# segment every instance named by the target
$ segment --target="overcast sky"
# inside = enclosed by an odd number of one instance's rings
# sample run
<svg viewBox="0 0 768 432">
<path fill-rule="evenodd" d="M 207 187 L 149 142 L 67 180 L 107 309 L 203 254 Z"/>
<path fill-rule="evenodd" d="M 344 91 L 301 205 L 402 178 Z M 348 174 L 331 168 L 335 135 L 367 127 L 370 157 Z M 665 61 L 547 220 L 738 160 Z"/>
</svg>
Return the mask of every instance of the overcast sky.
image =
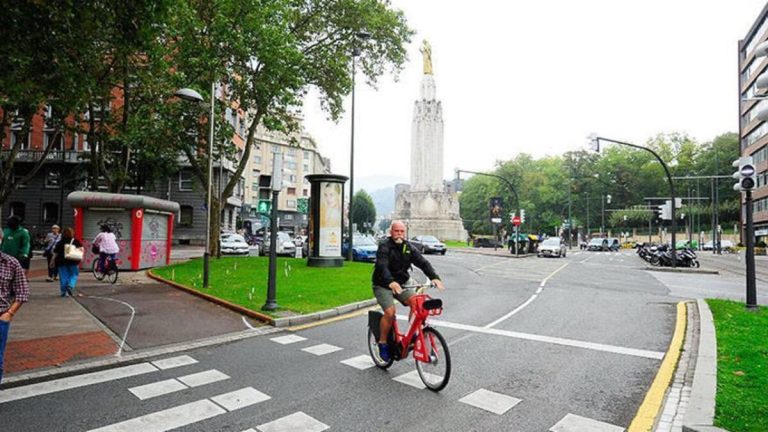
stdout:
<svg viewBox="0 0 768 432">
<path fill-rule="evenodd" d="M 455 1 L 423 0 L 392 0 L 394 7 L 403 9 L 410 25 L 417 32 L 409 48 L 409 60 L 397 82 L 390 76 L 382 77 L 378 90 L 365 86 L 359 75 L 356 105 L 355 171 L 356 187 L 382 188 L 382 176 L 410 182 L 410 136 L 412 112 L 422 75 L 421 55 L 418 49 L 423 38 L 430 40 L 438 98 L 442 101 L 445 127 L 443 178 L 452 178 L 455 167 L 470 170 L 491 170 L 495 161 L 511 159 L 523 151 L 538 157 L 583 148 L 589 133 L 640 143 L 661 132 L 685 132 L 703 143 L 724 132 L 738 130 L 737 41 L 744 37 L 766 2 L 758 0 L 647 0 L 640 2 L 605 0 L 510 1 L 494 0 Z M 349 175 L 350 121 L 349 112 L 337 123 L 330 122 L 311 96 L 305 107 L 305 129 L 317 139 L 321 153 L 331 159 L 333 173 Z"/>
</svg>

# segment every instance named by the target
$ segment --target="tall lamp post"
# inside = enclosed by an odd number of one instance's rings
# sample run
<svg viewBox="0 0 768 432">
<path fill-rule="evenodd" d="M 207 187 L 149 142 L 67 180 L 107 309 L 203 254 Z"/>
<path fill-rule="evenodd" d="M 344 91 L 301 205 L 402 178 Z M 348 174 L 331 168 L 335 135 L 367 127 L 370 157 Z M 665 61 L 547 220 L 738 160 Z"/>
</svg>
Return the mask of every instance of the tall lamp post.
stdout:
<svg viewBox="0 0 768 432">
<path fill-rule="evenodd" d="M 350 175 L 349 179 L 350 183 L 349 196 L 349 209 L 348 216 L 349 220 L 348 235 L 348 240 L 349 244 L 347 258 L 349 261 L 353 261 L 353 222 L 352 217 L 354 193 L 354 149 L 355 127 L 355 88 L 356 66 L 356 59 L 362 53 L 356 42 L 359 40 L 366 40 L 371 37 L 370 33 L 364 32 L 358 32 L 355 36 L 355 46 L 352 53 L 352 81 L 351 104 L 351 132 L 350 155 Z"/>
<path fill-rule="evenodd" d="M 203 266 L 203 288 L 209 288 L 209 262 L 211 251 L 210 237 L 211 223 L 212 187 L 213 166 L 212 163 L 214 133 L 215 97 L 215 80 L 211 84 L 211 93 L 209 123 L 210 127 L 208 145 L 208 165 L 207 204 L 205 247 Z M 183 88 L 176 91 L 174 95 L 184 100 L 198 103 L 202 103 L 206 100 L 196 91 L 189 88 Z"/>
<path fill-rule="evenodd" d="M 596 133 L 589 136 L 593 151 L 599 152 L 599 142 L 604 141 L 627 146 L 647 151 L 653 154 L 656 159 L 660 162 L 665 171 L 669 183 L 671 200 L 671 231 L 672 241 L 671 249 L 672 267 L 676 269 L 676 231 L 677 227 L 675 211 L 676 204 L 674 183 L 668 167 L 659 155 L 654 151 L 649 148 L 611 139 L 598 136 Z"/>
</svg>

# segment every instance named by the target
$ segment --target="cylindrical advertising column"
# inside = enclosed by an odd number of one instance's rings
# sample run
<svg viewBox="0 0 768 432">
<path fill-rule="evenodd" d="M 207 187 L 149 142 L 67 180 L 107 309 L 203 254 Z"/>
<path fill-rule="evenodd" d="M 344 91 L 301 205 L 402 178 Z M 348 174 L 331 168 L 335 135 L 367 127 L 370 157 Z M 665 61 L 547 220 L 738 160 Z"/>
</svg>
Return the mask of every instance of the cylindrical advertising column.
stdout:
<svg viewBox="0 0 768 432">
<path fill-rule="evenodd" d="M 342 255 L 344 217 L 344 184 L 348 178 L 346 176 L 330 174 L 316 174 L 305 176 L 311 184 L 311 189 L 308 238 L 309 246 L 308 266 L 323 267 L 339 267 L 343 266 L 344 259 Z"/>
</svg>

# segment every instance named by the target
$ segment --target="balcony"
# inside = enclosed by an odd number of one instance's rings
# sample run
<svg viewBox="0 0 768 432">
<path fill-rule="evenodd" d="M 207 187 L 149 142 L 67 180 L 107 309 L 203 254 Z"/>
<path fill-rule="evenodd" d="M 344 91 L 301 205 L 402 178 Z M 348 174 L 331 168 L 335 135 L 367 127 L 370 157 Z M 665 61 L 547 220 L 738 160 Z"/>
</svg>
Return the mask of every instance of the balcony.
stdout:
<svg viewBox="0 0 768 432">
<path fill-rule="evenodd" d="M 45 157 L 45 161 L 55 162 L 76 163 L 82 162 L 79 157 L 81 152 L 51 150 Z M 15 162 L 37 162 L 41 160 L 45 152 L 41 150 L 20 150 L 16 155 Z M 2 150 L 0 153 L 3 157 L 7 157 L 12 152 L 9 150 Z"/>
</svg>

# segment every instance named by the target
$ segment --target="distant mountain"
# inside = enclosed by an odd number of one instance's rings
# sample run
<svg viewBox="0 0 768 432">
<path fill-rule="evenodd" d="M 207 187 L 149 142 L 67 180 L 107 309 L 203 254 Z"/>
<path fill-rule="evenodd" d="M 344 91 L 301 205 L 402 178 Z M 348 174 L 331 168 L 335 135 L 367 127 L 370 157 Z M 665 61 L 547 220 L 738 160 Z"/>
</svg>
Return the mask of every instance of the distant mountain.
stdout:
<svg viewBox="0 0 768 432">
<path fill-rule="evenodd" d="M 402 183 L 406 183 L 410 182 L 406 178 L 388 175 L 374 175 L 370 176 L 355 176 L 355 189 L 365 189 L 369 194 L 373 191 L 377 191 L 384 188 L 394 188 L 395 184 Z"/>
<path fill-rule="evenodd" d="M 371 196 L 376 209 L 377 218 L 387 217 L 394 209 L 395 202 L 394 191 L 394 184 L 393 186 L 377 190 L 369 193 Z"/>
</svg>

